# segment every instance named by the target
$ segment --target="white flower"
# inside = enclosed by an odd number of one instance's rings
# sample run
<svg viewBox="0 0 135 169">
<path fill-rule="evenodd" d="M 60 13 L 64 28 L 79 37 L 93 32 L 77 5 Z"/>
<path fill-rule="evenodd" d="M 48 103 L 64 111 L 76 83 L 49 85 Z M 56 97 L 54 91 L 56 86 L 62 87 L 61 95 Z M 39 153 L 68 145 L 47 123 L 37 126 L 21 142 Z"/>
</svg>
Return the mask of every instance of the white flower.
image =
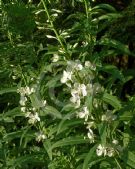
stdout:
<svg viewBox="0 0 135 169">
<path fill-rule="evenodd" d="M 21 107 L 21 111 L 24 112 L 26 112 L 26 107 Z"/>
<path fill-rule="evenodd" d="M 17 92 L 21 94 L 21 96 L 29 95 L 35 92 L 35 89 L 33 88 L 31 88 L 27 86 L 26 87 L 22 87 L 18 89 L 17 88 Z"/>
<path fill-rule="evenodd" d="M 87 92 L 86 87 L 84 84 L 75 83 L 74 85 L 74 89 L 71 90 L 71 94 L 74 98 L 74 95 L 77 95 L 82 96 L 84 96 L 82 97 L 87 96 Z"/>
<path fill-rule="evenodd" d="M 79 118 L 85 118 L 85 114 L 82 110 L 82 112 L 79 112 L 78 115 Z"/>
<path fill-rule="evenodd" d="M 94 135 L 93 131 L 89 128 L 89 130 L 87 134 L 88 138 L 90 139 L 91 143 L 94 143 Z"/>
<path fill-rule="evenodd" d="M 87 95 L 86 86 L 83 84 L 76 83 L 75 82 L 74 87 L 75 88 L 71 89 L 71 93 L 72 97 L 70 99 L 71 102 L 78 105 L 75 106 L 78 107 L 80 106 L 80 101 L 82 96 L 83 97 Z"/>
<path fill-rule="evenodd" d="M 117 116 L 113 114 L 112 113 L 111 111 L 107 111 L 106 114 L 102 115 L 101 120 L 101 121 L 105 121 L 109 122 L 113 121 L 117 119 Z"/>
<path fill-rule="evenodd" d="M 78 60 L 74 61 L 68 61 L 67 64 L 68 65 L 67 68 L 68 71 L 73 71 L 74 72 L 76 70 L 82 70 L 83 68 L 83 67 L 80 61 Z"/>
<path fill-rule="evenodd" d="M 92 128 L 90 127 L 93 127 L 95 123 L 93 121 L 85 123 L 86 125 L 87 123 L 87 127 L 85 128 L 90 129 Z"/>
<path fill-rule="evenodd" d="M 22 96 L 21 95 L 20 100 L 19 102 L 21 106 L 25 106 L 25 104 L 27 100 L 28 99 L 24 96 Z"/>
<path fill-rule="evenodd" d="M 37 133 L 36 134 L 36 141 L 39 142 L 47 138 L 46 135 L 45 135 L 41 132 Z"/>
<path fill-rule="evenodd" d="M 30 110 L 36 111 L 36 108 L 34 107 Z"/>
<path fill-rule="evenodd" d="M 69 80 L 71 80 L 72 72 L 68 72 L 64 70 L 63 73 L 63 77 L 61 79 L 61 83 L 65 83 Z"/>
<path fill-rule="evenodd" d="M 80 92 L 81 92 L 83 96 L 87 96 L 86 86 L 83 84 L 81 84 L 80 87 Z"/>
<path fill-rule="evenodd" d="M 110 147 L 106 146 L 108 147 L 105 147 L 100 144 L 99 144 L 98 148 L 97 146 L 96 152 L 98 156 L 103 156 L 101 155 L 112 157 L 114 154 L 115 153 L 114 148 Z"/>
<path fill-rule="evenodd" d="M 25 88 L 25 93 L 26 95 L 30 95 L 35 92 L 35 89 L 33 88 L 31 88 L 27 86 Z"/>
<path fill-rule="evenodd" d="M 76 115 L 80 118 L 84 118 L 86 122 L 88 120 L 89 112 L 87 107 L 83 107 L 83 111 L 80 112 Z"/>
<path fill-rule="evenodd" d="M 93 86 L 93 93 L 96 94 L 102 91 L 102 88 L 100 84 L 99 83 L 95 83 Z"/>
<path fill-rule="evenodd" d="M 36 113 L 32 113 L 28 112 L 26 116 L 27 117 L 29 118 L 28 123 L 30 124 L 34 124 L 38 121 L 40 121 L 40 116 L 39 118 L 37 111 Z"/>
<path fill-rule="evenodd" d="M 44 100 L 42 101 L 43 107 L 46 105 L 46 102 L 47 104 L 46 100 Z"/>
<path fill-rule="evenodd" d="M 97 156 L 101 156 L 104 155 L 105 157 L 106 153 L 106 147 L 105 147 L 100 144 L 99 145 L 96 150 Z"/>
<path fill-rule="evenodd" d="M 107 149 L 107 154 L 106 155 L 110 157 L 112 157 L 113 156 L 115 152 L 113 148 L 109 147 Z"/>
<path fill-rule="evenodd" d="M 93 94 L 93 85 L 91 84 L 87 84 L 86 87 L 87 93 L 91 95 Z"/>
<path fill-rule="evenodd" d="M 85 61 L 85 67 L 86 67 L 90 68 L 92 65 L 90 61 Z"/>
<path fill-rule="evenodd" d="M 13 81 L 14 80 L 17 79 L 17 76 L 12 76 Z"/>
<path fill-rule="evenodd" d="M 26 119 L 28 117 L 30 117 L 31 113 L 32 112 L 27 112 L 25 115 Z"/>
<path fill-rule="evenodd" d="M 58 61 L 59 59 L 59 55 L 58 54 L 54 54 L 52 59 L 52 63 L 53 61 L 54 63 Z"/>
<path fill-rule="evenodd" d="M 82 70 L 83 68 L 83 67 L 80 61 L 78 60 L 76 60 L 74 64 L 74 69 L 78 70 Z"/>
<path fill-rule="evenodd" d="M 116 145 L 118 144 L 118 140 L 115 139 L 111 142 Z"/>
<path fill-rule="evenodd" d="M 80 60 L 75 60 L 75 69 L 78 70 L 82 70 L 83 68 L 82 64 L 81 64 Z"/>
<path fill-rule="evenodd" d="M 70 101 L 75 104 L 77 105 L 75 106 L 76 108 L 80 107 L 80 103 L 81 103 L 79 95 L 75 94 L 74 93 L 73 97 L 70 98 Z"/>
<path fill-rule="evenodd" d="M 89 61 L 85 61 L 85 66 L 86 68 L 90 68 L 92 70 L 96 70 L 96 66 Z"/>
<path fill-rule="evenodd" d="M 80 64 L 78 64 L 76 68 L 78 70 L 82 70 L 83 68 L 84 67 Z"/>
</svg>

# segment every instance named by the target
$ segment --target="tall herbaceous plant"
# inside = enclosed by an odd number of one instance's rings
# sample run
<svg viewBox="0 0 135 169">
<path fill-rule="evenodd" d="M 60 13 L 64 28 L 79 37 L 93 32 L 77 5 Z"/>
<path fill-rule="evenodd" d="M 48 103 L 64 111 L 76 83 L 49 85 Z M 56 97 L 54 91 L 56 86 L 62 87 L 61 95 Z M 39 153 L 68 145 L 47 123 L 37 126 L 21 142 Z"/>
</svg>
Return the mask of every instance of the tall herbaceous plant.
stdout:
<svg viewBox="0 0 135 169">
<path fill-rule="evenodd" d="M 0 102 L 1 107 L 0 118 L 0 167 L 4 169 L 32 169 L 36 168 L 45 169 L 93 169 L 97 168 L 102 169 L 110 169 L 114 168 L 123 169 L 135 168 L 135 155 L 133 127 L 134 123 L 134 114 L 135 100 L 134 96 L 128 95 L 126 99 L 121 98 L 123 85 L 135 76 L 132 74 L 123 74 L 124 70 L 107 60 L 110 56 L 116 58 L 120 55 L 129 55 L 133 57 L 134 53 L 130 52 L 127 45 L 123 44 L 114 38 L 109 38 L 106 32 L 114 21 L 122 18 L 123 13 L 117 12 L 115 8 L 107 4 L 102 4 L 94 5 L 95 1 L 83 0 L 72 0 L 68 1 L 48 0 L 41 0 L 37 2 L 33 0 L 25 1 L 3 1 L 0 1 L 0 22 L 1 26 L 0 31 L 1 36 L 0 39 L 0 82 Z"/>
</svg>

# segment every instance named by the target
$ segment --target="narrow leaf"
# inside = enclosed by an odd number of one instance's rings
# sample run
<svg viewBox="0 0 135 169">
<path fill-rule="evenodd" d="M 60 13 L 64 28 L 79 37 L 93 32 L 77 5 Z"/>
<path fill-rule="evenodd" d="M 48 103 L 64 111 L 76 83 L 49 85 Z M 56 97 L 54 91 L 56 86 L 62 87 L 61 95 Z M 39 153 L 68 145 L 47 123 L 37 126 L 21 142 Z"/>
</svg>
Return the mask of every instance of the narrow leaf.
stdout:
<svg viewBox="0 0 135 169">
<path fill-rule="evenodd" d="M 51 161 L 52 159 L 52 153 L 51 144 L 50 140 L 45 140 L 43 144 L 44 147 L 47 152 L 50 159 Z"/>
<path fill-rule="evenodd" d="M 5 88 L 0 90 L 0 95 L 7 93 L 13 93 L 17 91 L 17 87 L 12 87 L 14 88 Z"/>
<path fill-rule="evenodd" d="M 57 118 L 61 119 L 62 117 L 61 113 L 55 108 L 51 106 L 46 106 L 44 110 L 46 113 L 52 115 Z"/>
<path fill-rule="evenodd" d="M 102 99 L 106 102 L 112 106 L 117 109 L 120 109 L 121 107 L 121 103 L 116 96 L 114 96 L 108 93 L 104 93 L 103 98 Z"/>
<path fill-rule="evenodd" d="M 82 144 L 90 142 L 89 141 L 89 139 L 84 139 L 84 137 L 82 136 L 78 136 L 74 137 L 70 137 L 60 140 L 53 144 L 51 148 L 53 149 L 57 147 L 59 147 L 71 145 Z"/>
<path fill-rule="evenodd" d="M 90 161 L 91 163 L 93 156 L 93 155 L 97 147 L 97 143 L 96 145 L 92 147 L 84 160 L 83 167 L 82 169 L 88 169 Z"/>
</svg>

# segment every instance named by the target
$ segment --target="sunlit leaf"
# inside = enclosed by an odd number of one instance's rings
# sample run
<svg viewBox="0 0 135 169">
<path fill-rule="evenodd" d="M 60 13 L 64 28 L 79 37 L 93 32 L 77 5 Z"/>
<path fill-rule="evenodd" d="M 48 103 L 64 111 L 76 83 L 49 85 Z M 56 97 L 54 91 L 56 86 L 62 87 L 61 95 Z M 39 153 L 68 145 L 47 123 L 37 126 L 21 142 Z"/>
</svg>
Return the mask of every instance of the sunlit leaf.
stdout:
<svg viewBox="0 0 135 169">
<path fill-rule="evenodd" d="M 107 103 L 114 107 L 114 108 L 119 109 L 121 108 L 121 103 L 116 96 L 114 96 L 108 93 L 104 93 L 103 96 L 103 100 Z"/>
<path fill-rule="evenodd" d="M 89 142 L 89 139 L 84 139 L 84 137 L 80 136 L 74 136 L 76 137 L 71 137 L 65 138 L 56 142 L 53 144 L 52 145 L 51 149 L 52 148 L 53 149 L 57 147 L 69 146 L 70 145 L 84 144 Z"/>
</svg>

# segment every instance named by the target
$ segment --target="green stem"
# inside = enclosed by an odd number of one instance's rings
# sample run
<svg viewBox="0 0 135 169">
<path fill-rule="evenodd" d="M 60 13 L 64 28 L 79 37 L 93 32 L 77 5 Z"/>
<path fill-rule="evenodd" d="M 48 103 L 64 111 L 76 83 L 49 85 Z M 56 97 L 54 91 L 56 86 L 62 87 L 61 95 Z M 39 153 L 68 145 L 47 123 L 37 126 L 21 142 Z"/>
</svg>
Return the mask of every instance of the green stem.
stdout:
<svg viewBox="0 0 135 169">
<path fill-rule="evenodd" d="M 87 19 L 89 17 L 88 12 L 88 5 L 87 0 L 84 0 L 85 7 Z"/>
<path fill-rule="evenodd" d="M 51 19 L 48 9 L 46 4 L 46 0 L 41 0 L 42 3 L 46 12 L 48 19 L 51 25 L 51 27 L 52 27 L 57 39 L 62 47 L 67 54 L 65 46 L 60 38 L 60 37 L 57 31 L 54 26 L 53 21 Z"/>
<path fill-rule="evenodd" d="M 119 168 L 119 169 L 123 169 L 122 168 L 119 163 L 117 159 L 115 158 L 114 158 Z"/>
</svg>

